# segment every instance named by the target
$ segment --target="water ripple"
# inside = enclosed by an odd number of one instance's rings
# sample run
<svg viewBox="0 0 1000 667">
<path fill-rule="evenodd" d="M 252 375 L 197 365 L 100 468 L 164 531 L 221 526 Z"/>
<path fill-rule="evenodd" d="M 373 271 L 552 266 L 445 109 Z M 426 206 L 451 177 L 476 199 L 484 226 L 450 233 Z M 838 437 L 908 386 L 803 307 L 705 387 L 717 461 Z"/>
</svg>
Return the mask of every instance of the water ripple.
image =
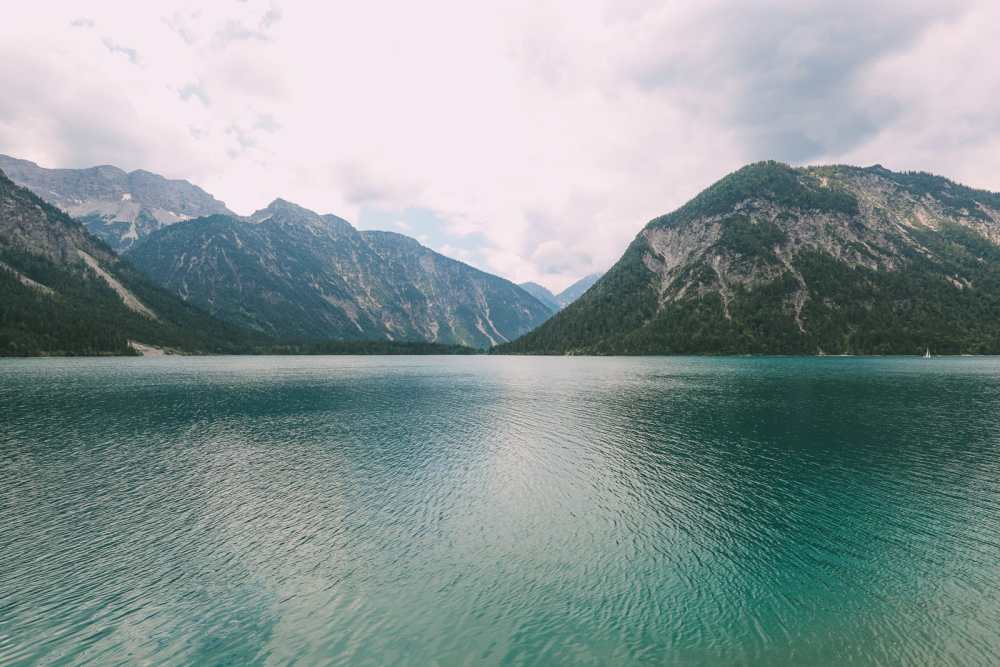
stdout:
<svg viewBox="0 0 1000 667">
<path fill-rule="evenodd" d="M 999 664 L 1000 648 L 1000 360 L 359 358 L 50 359 L 1 362 L 0 370 L 0 664 L 605 664 Z"/>
</svg>

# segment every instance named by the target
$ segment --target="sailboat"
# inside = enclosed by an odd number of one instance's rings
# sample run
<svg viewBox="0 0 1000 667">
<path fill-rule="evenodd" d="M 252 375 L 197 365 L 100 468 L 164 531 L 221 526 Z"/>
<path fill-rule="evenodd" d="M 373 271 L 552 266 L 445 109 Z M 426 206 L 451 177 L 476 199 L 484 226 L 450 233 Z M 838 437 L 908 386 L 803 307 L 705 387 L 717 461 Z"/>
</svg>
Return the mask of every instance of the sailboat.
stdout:
<svg viewBox="0 0 1000 667">
<path fill-rule="evenodd" d="M 932 356 L 930 352 L 929 348 L 927 348 L 924 355 L 923 354 L 923 358 L 928 359 L 930 359 Z"/>
</svg>

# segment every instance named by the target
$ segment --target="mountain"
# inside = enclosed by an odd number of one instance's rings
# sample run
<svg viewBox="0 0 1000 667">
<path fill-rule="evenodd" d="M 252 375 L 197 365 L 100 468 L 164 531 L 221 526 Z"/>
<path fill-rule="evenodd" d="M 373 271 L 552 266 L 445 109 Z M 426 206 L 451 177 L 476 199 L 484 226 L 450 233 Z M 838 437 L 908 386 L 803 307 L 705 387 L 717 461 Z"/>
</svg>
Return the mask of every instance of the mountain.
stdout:
<svg viewBox="0 0 1000 667">
<path fill-rule="evenodd" d="M 105 243 L 91 235 L 81 224 L 0 173 L 0 355 L 59 354 L 130 354 L 144 346 L 164 347 L 187 352 L 239 352 L 260 338 L 220 322 L 154 285 L 137 270 L 115 255 Z"/>
<path fill-rule="evenodd" d="M 525 282 L 517 285 L 533 296 L 545 305 L 554 313 L 562 308 L 561 304 L 553 293 L 543 286 L 534 282 Z"/>
<path fill-rule="evenodd" d="M 245 220 L 217 215 L 175 224 L 156 231 L 130 251 L 127 257 L 159 284 L 222 319 L 273 336 L 296 340 L 405 340 L 467 345 L 482 348 L 512 340 L 538 325 L 551 314 L 545 306 L 512 283 L 431 251 L 409 237 L 389 232 L 360 232 L 342 219 L 332 215 L 320 215 L 280 199 Z"/>
<path fill-rule="evenodd" d="M 1000 353 L 1000 196 L 925 173 L 895 173 L 877 165 L 867 168 L 844 166 L 793 168 L 773 161 L 747 166 L 716 183 L 678 210 L 647 223 L 614 267 L 577 301 L 531 333 L 497 351 L 519 353 L 661 354 L 666 353 L 882 354 L 955 353 Z"/>
<path fill-rule="evenodd" d="M 184 180 L 169 180 L 156 174 L 140 170 L 129 172 L 108 165 L 82 169 L 47 169 L 29 161 L 0 155 L 0 167 L 14 183 L 30 190 L 43 199 L 84 223 L 88 229 L 118 252 L 126 250 L 139 240 L 157 229 L 183 220 L 215 214 L 231 214 L 225 205 L 198 187 Z"/>
<path fill-rule="evenodd" d="M 559 304 L 562 309 L 574 302 L 581 296 L 604 275 L 600 273 L 595 273 L 581 278 L 554 297 Z"/>
<path fill-rule="evenodd" d="M 569 305 L 587 291 L 604 274 L 596 273 L 582 278 L 571 285 L 557 295 L 538 283 L 530 282 L 521 283 L 519 286 L 547 306 L 554 313 Z"/>
</svg>

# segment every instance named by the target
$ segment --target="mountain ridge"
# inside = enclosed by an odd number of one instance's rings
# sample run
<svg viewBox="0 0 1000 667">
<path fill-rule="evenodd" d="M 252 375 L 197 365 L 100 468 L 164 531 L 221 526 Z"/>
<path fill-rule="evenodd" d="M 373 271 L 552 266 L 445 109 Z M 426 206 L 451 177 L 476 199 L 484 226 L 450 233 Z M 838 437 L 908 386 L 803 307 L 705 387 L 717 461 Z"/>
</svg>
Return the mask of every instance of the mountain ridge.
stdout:
<svg viewBox="0 0 1000 667">
<path fill-rule="evenodd" d="M 31 161 L 0 154 L 0 167 L 14 183 L 30 190 L 43 199 L 79 221 L 117 252 L 122 252 L 155 230 L 183 220 L 214 214 L 235 215 L 223 203 L 197 186 L 184 179 L 169 179 L 149 171 L 138 169 L 128 172 L 112 165 L 102 165 L 80 169 L 45 168 Z"/>
<path fill-rule="evenodd" d="M 574 302 L 602 277 L 603 273 L 596 272 L 579 279 L 555 296 L 556 301 L 564 308 Z"/>
<path fill-rule="evenodd" d="M 497 352 L 567 354 L 851 354 L 922 353 L 927 346 L 948 353 L 1000 353 L 1000 195 L 920 172 L 896 173 L 878 165 L 866 168 L 843 165 L 793 168 L 775 161 L 751 164 L 721 179 L 675 211 L 655 218 L 645 225 L 613 268 L 580 299 L 519 341 L 501 346 Z"/>
<path fill-rule="evenodd" d="M 392 232 L 359 231 L 339 216 L 322 215 L 278 198 L 267 207 L 243 219 L 219 215 L 187 221 L 156 231 L 130 251 L 127 256 L 157 283 L 222 319 L 272 336 L 297 340 L 405 340 L 467 345 L 482 348 L 513 339 L 534 327 L 550 314 L 542 304 L 509 281 L 434 252 L 410 237 Z"/>
<path fill-rule="evenodd" d="M 554 313 L 561 309 L 562 305 L 554 294 L 544 286 L 534 282 L 528 281 L 517 285 L 540 301 Z"/>
<path fill-rule="evenodd" d="M 256 336 L 221 323 L 155 286 L 127 262 L 118 257 L 106 243 L 90 234 L 83 225 L 11 180 L 0 169 L 0 355 L 76 354 L 135 354 L 143 347 L 157 347 L 186 352 L 242 352 L 258 341 Z"/>
<path fill-rule="evenodd" d="M 544 286 L 534 282 L 518 283 L 520 287 L 534 296 L 555 313 L 572 303 L 590 288 L 603 274 L 598 272 L 580 278 L 558 294 L 554 294 Z"/>
</svg>

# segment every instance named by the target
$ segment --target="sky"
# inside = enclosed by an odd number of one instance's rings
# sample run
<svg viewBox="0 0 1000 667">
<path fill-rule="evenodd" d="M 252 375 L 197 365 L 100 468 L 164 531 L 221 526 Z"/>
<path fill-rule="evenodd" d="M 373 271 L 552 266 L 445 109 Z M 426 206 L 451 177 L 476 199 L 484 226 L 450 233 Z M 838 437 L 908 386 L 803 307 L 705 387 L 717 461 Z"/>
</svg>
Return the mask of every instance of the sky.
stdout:
<svg viewBox="0 0 1000 667">
<path fill-rule="evenodd" d="M 604 0 L 476 2 L 303 2 L 287 0 L 192 2 L 55 2 L 40 0 L 6 6 L 0 30 L 0 151 L 50 167 L 85 167 L 104 163 L 194 181 L 242 215 L 281 197 L 321 213 L 336 213 L 362 228 L 388 229 L 412 235 L 436 250 L 518 282 L 532 280 L 558 291 L 585 274 L 608 269 L 647 221 L 680 205 L 719 178 L 749 162 L 771 158 L 796 165 L 844 163 L 936 172 L 977 187 L 1000 191 L 1000 3 L 990 0 L 882 2 Z"/>
</svg>

